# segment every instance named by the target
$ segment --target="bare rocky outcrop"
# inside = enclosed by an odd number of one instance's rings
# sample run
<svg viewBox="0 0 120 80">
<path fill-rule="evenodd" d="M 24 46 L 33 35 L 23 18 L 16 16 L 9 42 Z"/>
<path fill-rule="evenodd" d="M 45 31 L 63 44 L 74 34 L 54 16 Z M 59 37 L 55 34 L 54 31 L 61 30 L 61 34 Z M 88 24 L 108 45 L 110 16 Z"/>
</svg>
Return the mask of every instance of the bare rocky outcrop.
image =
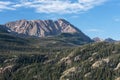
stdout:
<svg viewBox="0 0 120 80">
<path fill-rule="evenodd" d="M 7 71 L 11 71 L 14 65 L 9 65 L 5 67 L 1 67 L 0 70 L 0 74 L 1 74 Z"/>
<path fill-rule="evenodd" d="M 72 59 L 74 55 L 74 53 L 70 53 L 67 57 L 64 57 L 61 59 L 60 60 L 58 63 L 58 64 L 65 63 L 69 65 L 72 63 L 71 57 Z"/>
<path fill-rule="evenodd" d="M 93 65 L 92 63 L 92 67 L 93 69 L 96 68 L 105 66 L 106 62 L 102 60 L 98 60 L 100 61 L 96 61 Z"/>
<path fill-rule="evenodd" d="M 61 19 L 57 21 L 49 20 L 43 20 L 45 21 L 39 20 L 33 20 L 29 21 L 25 20 L 21 20 L 13 22 L 8 23 L 5 25 L 11 29 L 11 30 L 16 32 L 19 33 L 28 35 L 33 36 L 43 37 L 47 36 L 54 35 L 61 33 L 75 33 L 79 32 L 79 31 L 71 26 L 71 24 L 64 20 Z"/>
<path fill-rule="evenodd" d="M 120 68 L 120 64 L 119 62 L 114 70 L 118 70 Z"/>
<path fill-rule="evenodd" d="M 109 63 L 110 59 L 111 58 L 109 58 L 102 59 L 104 62 Z"/>
<path fill-rule="evenodd" d="M 120 77 L 118 77 L 114 80 L 120 80 Z"/>
<path fill-rule="evenodd" d="M 105 58 L 100 60 L 99 60 L 95 62 L 92 64 L 92 68 L 95 69 L 93 68 L 103 67 L 109 63 L 110 59 L 109 58 Z"/>
<path fill-rule="evenodd" d="M 85 74 L 84 77 L 90 77 L 91 73 L 92 72 L 89 72 Z"/>
<path fill-rule="evenodd" d="M 73 67 L 63 72 L 63 74 L 60 78 L 60 80 L 70 80 L 68 79 L 64 79 L 64 78 L 72 73 L 73 73 L 77 70 L 75 69 L 77 68 Z"/>
</svg>

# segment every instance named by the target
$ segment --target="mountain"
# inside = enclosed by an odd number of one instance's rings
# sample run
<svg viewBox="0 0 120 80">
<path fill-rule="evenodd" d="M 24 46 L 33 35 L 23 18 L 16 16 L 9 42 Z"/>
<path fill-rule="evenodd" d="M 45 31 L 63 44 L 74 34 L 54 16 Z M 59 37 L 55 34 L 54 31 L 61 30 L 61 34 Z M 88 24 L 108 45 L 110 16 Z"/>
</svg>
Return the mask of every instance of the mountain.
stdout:
<svg viewBox="0 0 120 80">
<path fill-rule="evenodd" d="M 117 42 L 117 41 L 111 38 L 108 38 L 103 41 L 107 42 Z"/>
<path fill-rule="evenodd" d="M 47 20 L 43 20 L 45 21 L 39 20 L 33 20 L 29 21 L 25 20 L 21 20 L 13 22 L 10 22 L 6 24 L 5 25 L 13 31 L 19 33 L 28 35 L 32 36 L 43 37 L 52 35 L 56 35 L 62 33 L 77 33 L 81 32 L 68 22 L 62 19 L 57 20 L 59 21 Z"/>
<path fill-rule="evenodd" d="M 82 38 L 84 41 L 89 42 L 91 41 L 91 39 L 78 29 L 70 23 L 67 21 L 63 19 L 58 19 L 57 21 L 49 20 L 29 20 L 31 21 L 24 20 L 20 20 L 6 23 L 5 26 L 9 28 L 10 30 L 19 34 L 27 35 L 28 36 L 43 37 L 54 36 L 59 35 L 63 33 L 75 34 L 76 35 Z"/>
<path fill-rule="evenodd" d="M 98 42 L 104 41 L 104 40 L 98 37 L 96 37 L 92 39 L 93 41 Z"/>
<path fill-rule="evenodd" d="M 117 41 L 111 38 L 102 39 L 98 37 L 96 37 L 92 39 L 93 41 L 98 42 L 103 42 L 101 41 L 106 42 L 111 42 L 109 43 L 113 42 L 117 42 Z"/>
<path fill-rule="evenodd" d="M 22 20 L 17 21 L 8 23 L 4 25 L 0 25 L 0 49 L 1 47 L 0 51 L 2 51 L 2 53 L 6 53 L 5 54 L 9 52 L 10 49 L 12 54 L 13 52 L 14 54 L 14 52 L 19 50 L 21 51 L 25 50 L 29 50 L 29 51 L 37 47 L 40 48 L 38 47 L 44 48 L 42 47 L 46 48 L 50 48 L 53 47 L 57 48 L 72 47 L 82 45 L 87 43 L 92 42 L 92 40 L 78 29 L 76 28 L 71 24 L 65 20 L 61 19 L 57 20 L 59 21 L 45 20 L 47 21 L 36 20 L 32 21 Z M 32 33 L 33 30 L 34 32 L 34 28 L 35 30 L 39 31 L 43 31 L 45 36 L 41 36 L 26 34 L 21 32 L 19 32 L 19 30 L 24 32 L 26 30 L 28 30 L 26 33 L 29 31 L 30 32 L 28 33 Z M 52 25 L 48 24 L 48 21 L 50 23 L 50 22 L 54 22 L 54 24 L 59 22 L 61 26 L 54 26 L 53 23 L 50 24 Z M 43 26 L 41 25 L 42 23 L 38 23 L 41 22 L 47 22 L 47 23 L 43 23 L 46 24 L 48 26 L 43 25 Z M 59 31 L 55 31 L 57 30 L 55 27 L 59 27 L 59 29 L 61 32 L 57 33 Z M 54 32 L 54 35 L 50 33 L 49 32 L 49 27 L 51 30 L 53 34 Z M 64 28 L 60 30 L 61 27 L 65 27 L 66 29 L 64 31 Z M 31 27 L 36 27 L 31 29 L 29 30 L 29 28 Z M 14 28 L 14 26 L 18 25 L 17 26 L 19 27 Z M 36 53 L 39 53 L 39 50 L 37 50 Z M 36 24 L 34 25 L 32 25 L 32 23 Z M 24 28 L 27 27 L 28 27 L 28 29 Z M 37 29 L 35 29 L 37 27 L 38 27 Z M 42 34 L 37 34 L 40 35 Z M 64 25 L 63 23 L 64 21 Z M 39 26 L 37 25 L 39 24 Z M 32 26 L 28 26 L 30 25 Z M 61 21 L 63 22 L 60 22 Z M 65 26 L 66 24 L 66 27 Z M 12 27 L 9 27 L 10 26 Z M 22 30 L 21 29 L 22 27 Z M 15 30 L 17 31 L 14 31 Z M 48 35 L 45 35 L 46 34 Z M 39 28 L 39 30 L 38 29 Z"/>
<path fill-rule="evenodd" d="M 10 29 L 3 25 L 0 25 L 0 33 L 9 33 L 10 31 Z"/>
</svg>

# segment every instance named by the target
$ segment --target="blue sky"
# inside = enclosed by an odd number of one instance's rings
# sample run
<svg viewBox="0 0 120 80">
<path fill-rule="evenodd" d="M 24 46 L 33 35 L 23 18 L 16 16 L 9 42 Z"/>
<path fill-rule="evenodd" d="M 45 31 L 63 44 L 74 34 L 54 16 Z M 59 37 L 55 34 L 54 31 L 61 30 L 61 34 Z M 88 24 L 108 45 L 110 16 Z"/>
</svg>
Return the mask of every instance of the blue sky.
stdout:
<svg viewBox="0 0 120 80">
<path fill-rule="evenodd" d="M 33 20 L 39 19 L 43 20 L 50 19 L 57 20 L 55 19 L 63 18 L 65 19 L 74 25 L 81 30 L 87 35 L 92 38 L 95 37 L 106 38 L 110 37 L 117 40 L 120 40 L 120 0 L 0 0 L 0 24 L 3 24 L 8 22 L 22 19 Z"/>
</svg>

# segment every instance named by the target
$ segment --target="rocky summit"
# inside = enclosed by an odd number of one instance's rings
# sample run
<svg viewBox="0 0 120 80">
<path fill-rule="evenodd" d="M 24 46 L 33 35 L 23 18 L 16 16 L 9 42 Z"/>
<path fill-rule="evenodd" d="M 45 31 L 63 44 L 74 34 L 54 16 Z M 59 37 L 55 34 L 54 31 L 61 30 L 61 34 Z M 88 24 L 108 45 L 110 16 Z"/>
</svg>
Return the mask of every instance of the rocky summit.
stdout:
<svg viewBox="0 0 120 80">
<path fill-rule="evenodd" d="M 76 34 L 76 33 L 81 35 L 83 37 L 87 37 L 87 36 L 83 34 L 80 30 L 75 27 L 70 23 L 67 21 L 63 19 L 58 19 L 57 21 L 49 20 L 29 20 L 31 21 L 25 20 L 21 20 L 10 22 L 9 22 L 5 24 L 6 26 L 7 27 L 11 29 L 11 31 L 18 32 L 16 33 L 23 34 L 32 36 L 43 37 L 57 35 L 63 33 L 67 33 Z"/>
</svg>

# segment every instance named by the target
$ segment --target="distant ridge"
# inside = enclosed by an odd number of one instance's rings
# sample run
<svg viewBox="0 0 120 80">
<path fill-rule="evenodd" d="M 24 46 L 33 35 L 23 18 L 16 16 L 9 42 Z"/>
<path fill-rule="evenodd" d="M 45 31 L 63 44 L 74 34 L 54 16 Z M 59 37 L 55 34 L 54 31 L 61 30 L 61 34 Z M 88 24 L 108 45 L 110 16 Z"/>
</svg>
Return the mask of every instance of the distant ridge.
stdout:
<svg viewBox="0 0 120 80">
<path fill-rule="evenodd" d="M 111 42 L 109 43 L 113 42 L 117 42 L 118 41 L 111 38 L 108 38 L 104 39 L 97 37 L 96 37 L 92 39 L 94 42 Z"/>
<path fill-rule="evenodd" d="M 92 39 L 94 40 L 92 41 L 99 42 L 104 41 L 104 40 L 98 37 L 96 37 Z"/>
<path fill-rule="evenodd" d="M 117 42 L 117 41 L 111 38 L 108 38 L 103 41 L 107 42 Z"/>
</svg>

